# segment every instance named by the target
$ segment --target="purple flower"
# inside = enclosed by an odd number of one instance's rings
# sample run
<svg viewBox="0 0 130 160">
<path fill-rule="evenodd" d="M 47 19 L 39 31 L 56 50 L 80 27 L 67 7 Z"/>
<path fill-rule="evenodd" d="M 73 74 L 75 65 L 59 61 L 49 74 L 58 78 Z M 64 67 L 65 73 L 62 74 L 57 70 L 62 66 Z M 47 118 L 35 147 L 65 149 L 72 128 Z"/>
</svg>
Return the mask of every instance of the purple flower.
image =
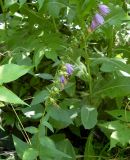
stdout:
<svg viewBox="0 0 130 160">
<path fill-rule="evenodd" d="M 95 20 L 94 18 L 91 23 L 91 28 L 92 30 L 96 29 L 96 28 L 98 25 L 96 21 Z"/>
<path fill-rule="evenodd" d="M 102 25 L 104 23 L 104 19 L 100 14 L 96 13 L 94 17 L 95 22 L 99 25 Z"/>
<path fill-rule="evenodd" d="M 60 82 L 64 84 L 65 82 L 65 77 L 62 75 L 60 78 Z"/>
<path fill-rule="evenodd" d="M 102 15 L 104 16 L 110 13 L 110 10 L 108 6 L 101 4 L 99 6 L 99 10 Z"/>
<path fill-rule="evenodd" d="M 66 68 L 66 73 L 67 71 L 68 75 L 71 75 L 72 74 L 74 69 L 73 70 L 73 65 L 72 65 L 68 63 L 65 64 Z"/>
</svg>

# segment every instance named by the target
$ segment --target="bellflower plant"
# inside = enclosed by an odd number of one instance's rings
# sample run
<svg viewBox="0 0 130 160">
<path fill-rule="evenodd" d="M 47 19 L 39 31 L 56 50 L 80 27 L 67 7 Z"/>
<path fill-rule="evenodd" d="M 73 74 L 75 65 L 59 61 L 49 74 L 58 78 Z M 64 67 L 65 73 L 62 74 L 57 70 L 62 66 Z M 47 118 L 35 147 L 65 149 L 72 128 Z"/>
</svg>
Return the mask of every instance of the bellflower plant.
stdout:
<svg viewBox="0 0 130 160">
<path fill-rule="evenodd" d="M 72 65 L 68 63 L 65 64 L 66 68 L 66 71 L 68 75 L 71 75 L 72 74 L 74 69 L 73 70 L 73 65 Z"/>
<path fill-rule="evenodd" d="M 102 15 L 105 16 L 110 13 L 110 11 L 109 7 L 103 4 L 100 4 L 99 6 L 99 10 Z"/>
<path fill-rule="evenodd" d="M 99 25 L 102 25 L 104 22 L 104 18 L 98 13 L 96 13 L 94 18 L 96 23 Z"/>
<path fill-rule="evenodd" d="M 96 29 L 96 28 L 98 25 L 96 21 L 95 20 L 94 18 L 91 23 L 91 28 L 92 30 Z"/>
</svg>

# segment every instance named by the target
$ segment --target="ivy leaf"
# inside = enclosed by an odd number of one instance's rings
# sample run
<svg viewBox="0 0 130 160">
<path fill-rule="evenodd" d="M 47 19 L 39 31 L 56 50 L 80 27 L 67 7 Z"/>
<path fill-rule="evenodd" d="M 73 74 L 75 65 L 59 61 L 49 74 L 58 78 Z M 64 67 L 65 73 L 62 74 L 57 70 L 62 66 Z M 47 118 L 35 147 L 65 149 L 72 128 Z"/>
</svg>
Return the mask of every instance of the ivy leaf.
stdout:
<svg viewBox="0 0 130 160">
<path fill-rule="evenodd" d="M 81 120 L 83 125 L 85 129 L 90 129 L 94 127 L 97 123 L 97 116 L 98 114 L 96 109 L 94 108 L 89 107 L 87 106 L 83 106 L 81 109 Z"/>
<path fill-rule="evenodd" d="M 11 91 L 5 87 L 4 86 L 0 86 L 0 101 L 1 101 L 9 103 L 18 104 L 29 105 L 23 101 L 16 95 Z"/>
<path fill-rule="evenodd" d="M 14 64 L 7 64 L 0 66 L 0 84 L 5 83 L 7 83 L 15 80 L 22 76 L 28 72 L 29 72 L 29 70 L 33 67 L 27 66 L 21 66 Z"/>
</svg>

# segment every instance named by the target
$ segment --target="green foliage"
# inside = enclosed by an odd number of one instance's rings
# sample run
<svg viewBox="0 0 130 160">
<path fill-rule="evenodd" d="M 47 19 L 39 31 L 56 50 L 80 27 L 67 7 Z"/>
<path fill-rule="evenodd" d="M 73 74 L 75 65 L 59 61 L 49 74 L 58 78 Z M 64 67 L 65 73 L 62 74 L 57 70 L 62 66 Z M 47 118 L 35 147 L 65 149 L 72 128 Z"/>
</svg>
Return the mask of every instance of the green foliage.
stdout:
<svg viewBox="0 0 130 160">
<path fill-rule="evenodd" d="M 130 38 L 129 34 L 130 30 L 129 15 L 129 1 L 124 1 L 118 0 L 113 1 L 103 0 L 101 2 L 94 0 L 25 0 L 5 0 L 0 2 L 1 9 L 0 24 L 0 120 L 0 141 L 0 152 L 2 147 L 2 155 L 0 154 L 0 159 L 8 159 L 13 155 L 12 159 L 16 159 L 29 160 L 73 160 L 82 159 L 86 160 L 117 159 L 129 159 L 128 154 L 130 142 L 130 131 L 129 127 L 130 117 L 129 97 L 130 93 L 130 61 L 129 50 Z M 109 6 L 110 12 L 106 15 L 101 14 L 99 3 Z M 105 22 L 101 25 L 100 19 L 94 19 L 96 13 L 100 13 Z M 13 150 L 13 154 L 5 155 L 6 150 Z M 9 137 L 9 142 L 3 141 L 4 137 Z M 7 144 L 11 144 L 10 148 L 6 148 Z M 11 141 L 10 135 L 13 135 L 13 140 Z M 92 22 L 96 25 L 93 29 Z"/>
<path fill-rule="evenodd" d="M 94 108 L 87 106 L 83 106 L 81 110 L 81 117 L 82 123 L 85 129 L 90 129 L 94 127 L 97 123 L 97 110 Z"/>
</svg>

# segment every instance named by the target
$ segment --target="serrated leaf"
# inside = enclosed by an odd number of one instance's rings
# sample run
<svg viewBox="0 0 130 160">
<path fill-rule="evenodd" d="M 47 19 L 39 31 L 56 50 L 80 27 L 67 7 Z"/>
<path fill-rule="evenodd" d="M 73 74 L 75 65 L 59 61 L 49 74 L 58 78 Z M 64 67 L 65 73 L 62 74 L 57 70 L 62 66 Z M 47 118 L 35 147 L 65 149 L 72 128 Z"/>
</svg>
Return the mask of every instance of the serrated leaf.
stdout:
<svg viewBox="0 0 130 160">
<path fill-rule="evenodd" d="M 11 91 L 5 87 L 4 86 L 0 86 L 0 101 L 6 102 L 9 103 L 18 104 L 29 105 L 27 104 L 23 101 L 16 95 Z"/>
<path fill-rule="evenodd" d="M 85 129 L 90 129 L 94 127 L 97 123 L 97 116 L 98 114 L 96 108 L 92 108 L 85 106 L 84 105 L 81 109 L 81 120 L 83 125 Z"/>
<path fill-rule="evenodd" d="M 24 152 L 23 157 L 23 159 L 21 160 L 35 160 L 36 159 L 38 155 L 38 151 L 33 148 L 29 148 Z"/>
<path fill-rule="evenodd" d="M 7 64 L 0 66 L 0 84 L 5 83 L 7 83 L 15 80 L 22 76 L 28 72 L 29 72 L 29 70 L 33 67 L 27 66 L 21 66 L 14 64 Z"/>
</svg>

